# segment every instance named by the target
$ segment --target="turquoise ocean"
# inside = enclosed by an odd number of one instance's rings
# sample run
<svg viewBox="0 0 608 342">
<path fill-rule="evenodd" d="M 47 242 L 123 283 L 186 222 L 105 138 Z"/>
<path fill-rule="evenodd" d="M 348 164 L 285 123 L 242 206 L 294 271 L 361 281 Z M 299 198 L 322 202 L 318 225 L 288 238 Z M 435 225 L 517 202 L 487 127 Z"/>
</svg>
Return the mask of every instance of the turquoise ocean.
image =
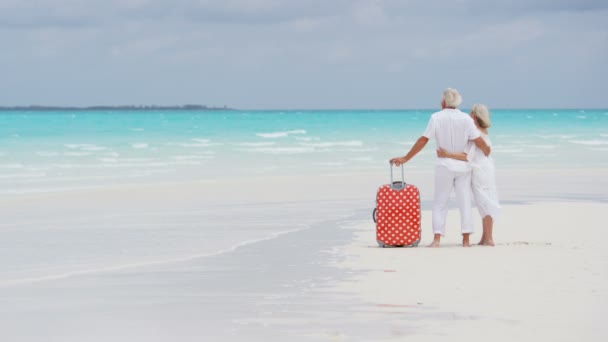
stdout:
<svg viewBox="0 0 608 342">
<path fill-rule="evenodd" d="M 372 110 L 248 111 L 244 110 L 220 111 L 0 111 L 0 194 L 13 194 L 39 192 L 136 183 L 212 180 L 234 177 L 273 177 L 279 175 L 332 175 L 353 172 L 364 172 L 377 168 L 385 168 L 388 159 L 405 153 L 424 130 L 430 116 L 435 110 Z M 499 168 L 585 168 L 608 167 L 608 109 L 548 109 L 544 110 L 493 110 L 490 133 L 494 144 L 493 155 Z M 428 146 L 417 158 L 416 168 L 426 168 L 433 164 L 434 147 Z"/>
</svg>

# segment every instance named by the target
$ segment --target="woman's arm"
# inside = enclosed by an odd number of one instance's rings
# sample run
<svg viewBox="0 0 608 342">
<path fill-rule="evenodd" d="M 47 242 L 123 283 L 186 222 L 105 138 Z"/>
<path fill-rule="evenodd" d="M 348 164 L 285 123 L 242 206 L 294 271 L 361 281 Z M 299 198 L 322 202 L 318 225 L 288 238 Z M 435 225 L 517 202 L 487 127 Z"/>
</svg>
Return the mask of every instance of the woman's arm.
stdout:
<svg viewBox="0 0 608 342">
<path fill-rule="evenodd" d="M 468 161 L 467 156 L 467 154 L 463 152 L 461 153 L 450 153 L 440 148 L 438 149 L 437 150 L 437 156 L 441 158 L 449 158 L 464 161 Z"/>
</svg>

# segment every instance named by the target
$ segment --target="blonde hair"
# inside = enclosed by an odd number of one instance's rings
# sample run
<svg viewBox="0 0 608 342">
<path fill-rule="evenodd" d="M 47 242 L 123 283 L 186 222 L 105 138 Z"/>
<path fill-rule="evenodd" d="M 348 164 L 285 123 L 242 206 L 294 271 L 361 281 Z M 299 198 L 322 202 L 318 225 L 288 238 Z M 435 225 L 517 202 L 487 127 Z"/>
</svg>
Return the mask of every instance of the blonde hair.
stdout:
<svg viewBox="0 0 608 342">
<path fill-rule="evenodd" d="M 481 104 L 474 104 L 471 110 L 474 115 L 476 120 L 478 124 L 481 128 L 489 128 L 491 125 L 490 117 L 490 113 L 488 109 L 485 105 Z"/>
<path fill-rule="evenodd" d="M 457 90 L 452 88 L 448 88 L 444 90 L 442 99 L 447 107 L 457 107 L 461 104 L 462 100 L 461 96 Z"/>
</svg>

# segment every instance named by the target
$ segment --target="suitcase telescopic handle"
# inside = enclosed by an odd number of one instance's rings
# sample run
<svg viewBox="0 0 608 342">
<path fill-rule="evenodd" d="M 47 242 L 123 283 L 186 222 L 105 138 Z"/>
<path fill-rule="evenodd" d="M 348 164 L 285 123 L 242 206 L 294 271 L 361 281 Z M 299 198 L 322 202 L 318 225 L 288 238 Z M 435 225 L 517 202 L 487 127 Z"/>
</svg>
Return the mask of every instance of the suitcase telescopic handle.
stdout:
<svg viewBox="0 0 608 342">
<path fill-rule="evenodd" d="M 391 189 L 396 190 L 401 190 L 405 188 L 406 184 L 404 176 L 404 168 L 403 164 L 400 165 L 401 173 L 401 182 L 394 182 L 393 171 L 393 163 L 389 164 L 390 170 L 390 185 Z"/>
</svg>

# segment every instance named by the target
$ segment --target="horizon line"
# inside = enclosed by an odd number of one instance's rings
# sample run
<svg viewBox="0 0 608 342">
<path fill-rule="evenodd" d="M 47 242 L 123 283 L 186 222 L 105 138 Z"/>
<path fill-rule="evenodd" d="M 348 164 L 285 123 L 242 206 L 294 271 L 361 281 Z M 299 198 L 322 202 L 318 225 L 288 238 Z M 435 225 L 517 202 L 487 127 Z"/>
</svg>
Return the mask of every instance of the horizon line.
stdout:
<svg viewBox="0 0 608 342">
<path fill-rule="evenodd" d="M 404 107 L 400 108 L 296 108 L 260 108 L 256 109 L 246 108 L 236 108 L 225 106 L 220 107 L 201 105 L 186 104 L 184 105 L 104 105 L 82 106 L 56 106 L 38 105 L 16 106 L 0 106 L 0 111 L 35 111 L 56 110 L 91 111 L 114 110 L 169 110 L 192 111 L 200 110 L 213 111 L 215 110 L 220 111 L 320 111 L 393 111 L 405 110 L 410 111 L 414 110 L 427 111 L 437 111 L 441 108 L 418 108 L 412 107 L 408 108 Z M 490 110 L 608 110 L 608 107 L 495 107 Z M 471 107 L 464 106 L 460 109 Z"/>
</svg>

